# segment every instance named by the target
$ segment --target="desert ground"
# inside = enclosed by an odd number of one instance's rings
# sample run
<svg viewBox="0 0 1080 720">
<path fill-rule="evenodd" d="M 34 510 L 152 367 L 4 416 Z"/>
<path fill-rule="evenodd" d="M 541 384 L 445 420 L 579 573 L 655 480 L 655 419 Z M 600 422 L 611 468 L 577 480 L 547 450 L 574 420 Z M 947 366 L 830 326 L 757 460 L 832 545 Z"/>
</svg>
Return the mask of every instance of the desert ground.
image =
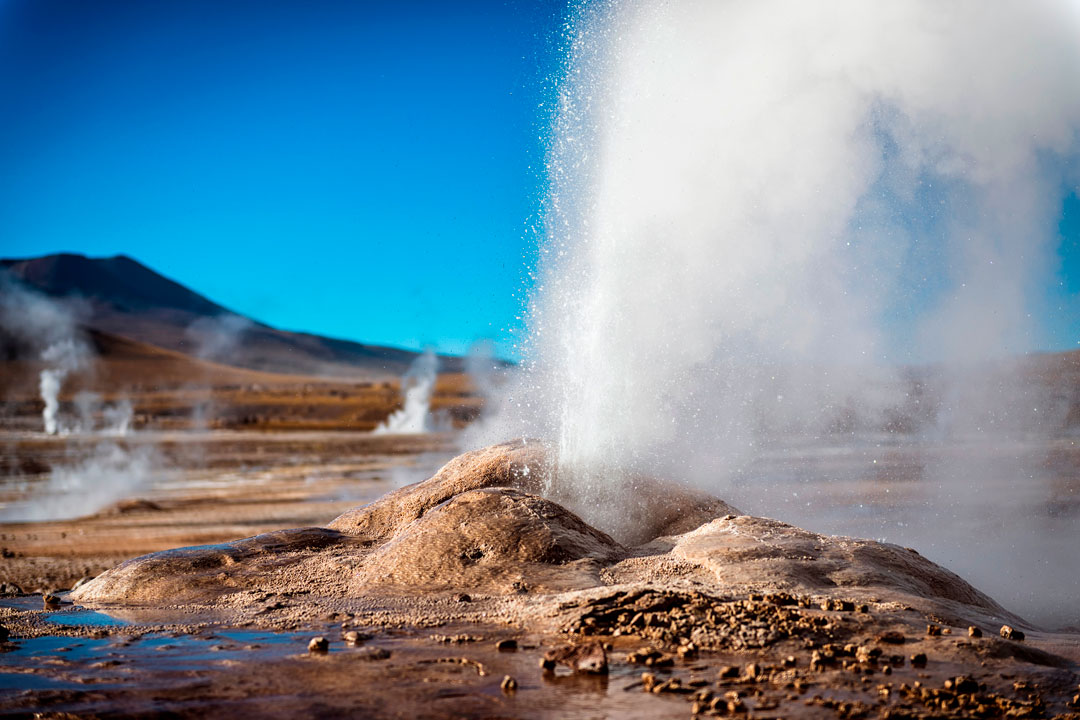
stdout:
<svg viewBox="0 0 1080 720">
<path fill-rule="evenodd" d="M 544 445 L 522 440 L 460 456 L 453 432 L 403 436 L 367 432 L 396 406 L 392 381 L 362 386 L 267 377 L 260 383 L 124 389 L 134 407 L 135 429 L 122 438 L 83 434 L 52 438 L 32 429 L 41 407 L 29 396 L 9 411 L 3 436 L 4 502 L 16 507 L 51 477 L 47 469 L 90 456 L 99 444 L 117 445 L 127 457 L 153 451 L 152 477 L 105 506 L 57 520 L 2 523 L 0 623 L 8 633 L 0 654 L 0 715 L 12 717 L 203 716 L 211 712 L 280 717 L 329 713 L 377 717 L 1080 717 L 1080 632 L 1036 626 L 909 547 L 820 534 L 748 514 L 719 498 L 658 480 L 642 479 L 630 535 L 614 538 L 580 519 L 572 485 L 560 485 Z M 434 404 L 463 419 L 480 405 L 454 376 L 441 379 Z M 193 423 L 195 400 L 209 397 L 217 409 Z"/>
</svg>

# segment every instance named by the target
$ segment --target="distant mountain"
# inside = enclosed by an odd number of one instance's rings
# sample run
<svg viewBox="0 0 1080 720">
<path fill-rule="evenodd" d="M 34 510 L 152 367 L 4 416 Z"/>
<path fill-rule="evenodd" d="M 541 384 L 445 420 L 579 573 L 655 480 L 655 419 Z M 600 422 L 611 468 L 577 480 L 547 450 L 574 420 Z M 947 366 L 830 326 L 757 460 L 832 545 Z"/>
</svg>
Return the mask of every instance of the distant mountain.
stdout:
<svg viewBox="0 0 1080 720">
<path fill-rule="evenodd" d="M 279 330 L 239 315 L 126 256 L 91 258 L 75 254 L 58 254 L 37 258 L 0 260 L 0 267 L 29 287 L 53 298 L 81 298 L 87 314 L 78 321 L 91 328 L 207 360 L 255 370 L 294 374 L 370 378 L 402 374 L 417 356 L 412 351 Z M 461 371 L 463 364 L 460 358 L 443 356 L 439 368 L 444 371 Z"/>
</svg>

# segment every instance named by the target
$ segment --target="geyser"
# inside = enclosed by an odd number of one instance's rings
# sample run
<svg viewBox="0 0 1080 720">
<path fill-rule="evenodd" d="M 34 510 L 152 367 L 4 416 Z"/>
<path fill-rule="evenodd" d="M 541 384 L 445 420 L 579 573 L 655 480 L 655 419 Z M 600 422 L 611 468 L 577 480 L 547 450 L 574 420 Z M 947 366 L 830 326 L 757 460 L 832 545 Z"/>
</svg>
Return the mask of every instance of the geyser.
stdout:
<svg viewBox="0 0 1080 720">
<path fill-rule="evenodd" d="M 615 500 L 624 494 L 613 478 L 641 471 L 687 477 L 733 467 L 757 450 L 767 432 L 790 423 L 814 437 L 836 423 L 838 409 L 848 407 L 873 427 L 905 397 L 897 366 L 928 361 L 971 362 L 1030 349 L 1043 340 L 1031 316 L 1047 312 L 1040 294 L 1056 270 L 1056 225 L 1063 198 L 1080 178 L 1076 163 L 1080 76 L 1077 11 L 1068 3 L 894 2 L 688 2 L 588 4 L 574 26 L 551 139 L 542 278 L 533 301 L 526 379 L 517 394 L 527 425 L 557 439 L 562 467 L 575 470 L 583 488 Z M 714 461 L 701 468 L 702 447 Z"/>
<path fill-rule="evenodd" d="M 437 424 L 430 412 L 430 403 L 437 377 L 438 360 L 433 351 L 429 349 L 415 359 L 401 381 L 401 390 L 404 396 L 404 406 L 395 411 L 374 430 L 375 434 L 390 433 L 414 434 L 435 431 Z"/>
<path fill-rule="evenodd" d="M 755 513 L 783 512 L 763 487 L 755 499 L 730 493 L 736 484 L 769 485 L 753 468 L 764 455 L 793 443 L 846 444 L 846 448 L 998 436 L 1063 427 L 1068 408 L 1007 369 L 982 383 L 979 365 L 1066 342 L 1046 335 L 1053 313 L 1045 289 L 1057 283 L 1058 224 L 1064 199 L 1079 189 L 1078 134 L 1080 119 L 1080 11 L 1069 2 L 704 2 L 700 1 L 586 3 L 569 26 L 566 63 L 557 92 L 547 167 L 551 188 L 544 209 L 545 230 L 520 383 L 510 393 L 496 431 L 480 438 L 540 436 L 558 448 L 557 494 L 577 496 L 569 505 L 596 526 L 614 534 L 635 498 L 633 478 L 648 475 L 693 482 Z M 977 478 L 967 477 L 964 488 L 941 489 L 952 498 L 977 490 Z M 928 488 L 942 481 L 930 468 L 920 482 Z"/>
</svg>

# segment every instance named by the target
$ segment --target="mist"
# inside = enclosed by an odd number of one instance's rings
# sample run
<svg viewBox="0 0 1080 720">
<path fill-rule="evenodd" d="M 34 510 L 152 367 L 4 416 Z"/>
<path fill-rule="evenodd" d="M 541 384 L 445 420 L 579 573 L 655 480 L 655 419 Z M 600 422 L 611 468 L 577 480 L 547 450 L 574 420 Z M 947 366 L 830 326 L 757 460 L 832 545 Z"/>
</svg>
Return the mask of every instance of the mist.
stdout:
<svg viewBox="0 0 1080 720">
<path fill-rule="evenodd" d="M 100 393 L 87 389 L 78 390 L 70 403 L 61 404 L 61 393 L 71 374 L 80 373 L 80 384 L 94 383 L 96 357 L 80 321 L 88 312 L 80 300 L 54 300 L 28 288 L 0 272 L 0 337 L 3 341 L 5 358 L 44 365 L 39 375 L 39 389 L 43 405 L 41 429 L 48 435 L 73 436 L 66 446 L 62 461 L 52 463 L 45 481 L 26 484 L 24 499 L 0 509 L 0 519 L 28 521 L 66 518 L 90 514 L 146 486 L 165 465 L 154 446 L 127 447 L 111 439 L 132 433 L 133 409 L 130 401 L 122 395 L 107 403 Z"/>
<path fill-rule="evenodd" d="M 811 443 L 869 457 L 882 446 L 1051 436 L 1062 433 L 1069 404 L 1030 377 L 1018 355 L 1064 341 L 1048 336 L 1046 288 L 1058 281 L 1058 222 L 1065 197 L 1077 191 L 1080 114 L 1080 9 L 1068 2 L 749 2 L 585 3 L 569 27 L 549 146 L 545 230 L 521 376 L 497 424 L 503 436 L 539 436 L 557 449 L 560 469 L 549 490 L 578 498 L 573 506 L 599 527 L 618 533 L 638 474 L 659 475 L 705 487 L 754 513 L 783 517 L 788 492 L 761 468 L 770 455 Z M 978 479 L 946 458 L 926 464 L 922 484 L 978 493 Z"/>
<path fill-rule="evenodd" d="M 373 432 L 377 434 L 391 433 L 414 434 L 437 431 L 448 424 L 435 417 L 431 411 L 430 404 L 437 378 L 438 358 L 432 350 L 428 349 L 417 357 L 403 376 L 401 382 L 401 392 L 404 397 L 404 406 L 395 411 L 383 422 L 378 425 Z"/>
</svg>

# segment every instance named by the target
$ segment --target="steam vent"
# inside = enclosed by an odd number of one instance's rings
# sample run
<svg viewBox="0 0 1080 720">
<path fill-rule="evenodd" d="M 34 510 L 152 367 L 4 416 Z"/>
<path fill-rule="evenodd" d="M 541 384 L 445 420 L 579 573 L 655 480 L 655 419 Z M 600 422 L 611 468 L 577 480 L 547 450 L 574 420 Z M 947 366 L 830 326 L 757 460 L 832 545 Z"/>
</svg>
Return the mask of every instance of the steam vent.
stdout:
<svg viewBox="0 0 1080 720">
<path fill-rule="evenodd" d="M 232 596 L 248 593 L 307 594 L 340 599 L 463 591 L 492 596 L 514 596 L 527 587 L 532 605 L 536 596 L 588 595 L 631 587 L 673 592 L 690 587 L 718 595 L 774 593 L 907 604 L 960 621 L 995 618 L 1023 624 L 969 584 L 910 549 L 866 540 L 825 537 L 773 520 L 747 516 L 717 498 L 658 481 L 639 492 L 649 503 L 640 507 L 634 540 L 621 542 L 589 524 L 562 505 L 540 496 L 553 467 L 543 445 L 518 441 L 466 453 L 449 462 L 429 479 L 396 491 L 371 504 L 348 511 L 325 527 L 284 530 L 225 544 L 165 551 L 127 561 L 74 591 L 71 598 L 81 603 L 228 605 Z"/>
</svg>

